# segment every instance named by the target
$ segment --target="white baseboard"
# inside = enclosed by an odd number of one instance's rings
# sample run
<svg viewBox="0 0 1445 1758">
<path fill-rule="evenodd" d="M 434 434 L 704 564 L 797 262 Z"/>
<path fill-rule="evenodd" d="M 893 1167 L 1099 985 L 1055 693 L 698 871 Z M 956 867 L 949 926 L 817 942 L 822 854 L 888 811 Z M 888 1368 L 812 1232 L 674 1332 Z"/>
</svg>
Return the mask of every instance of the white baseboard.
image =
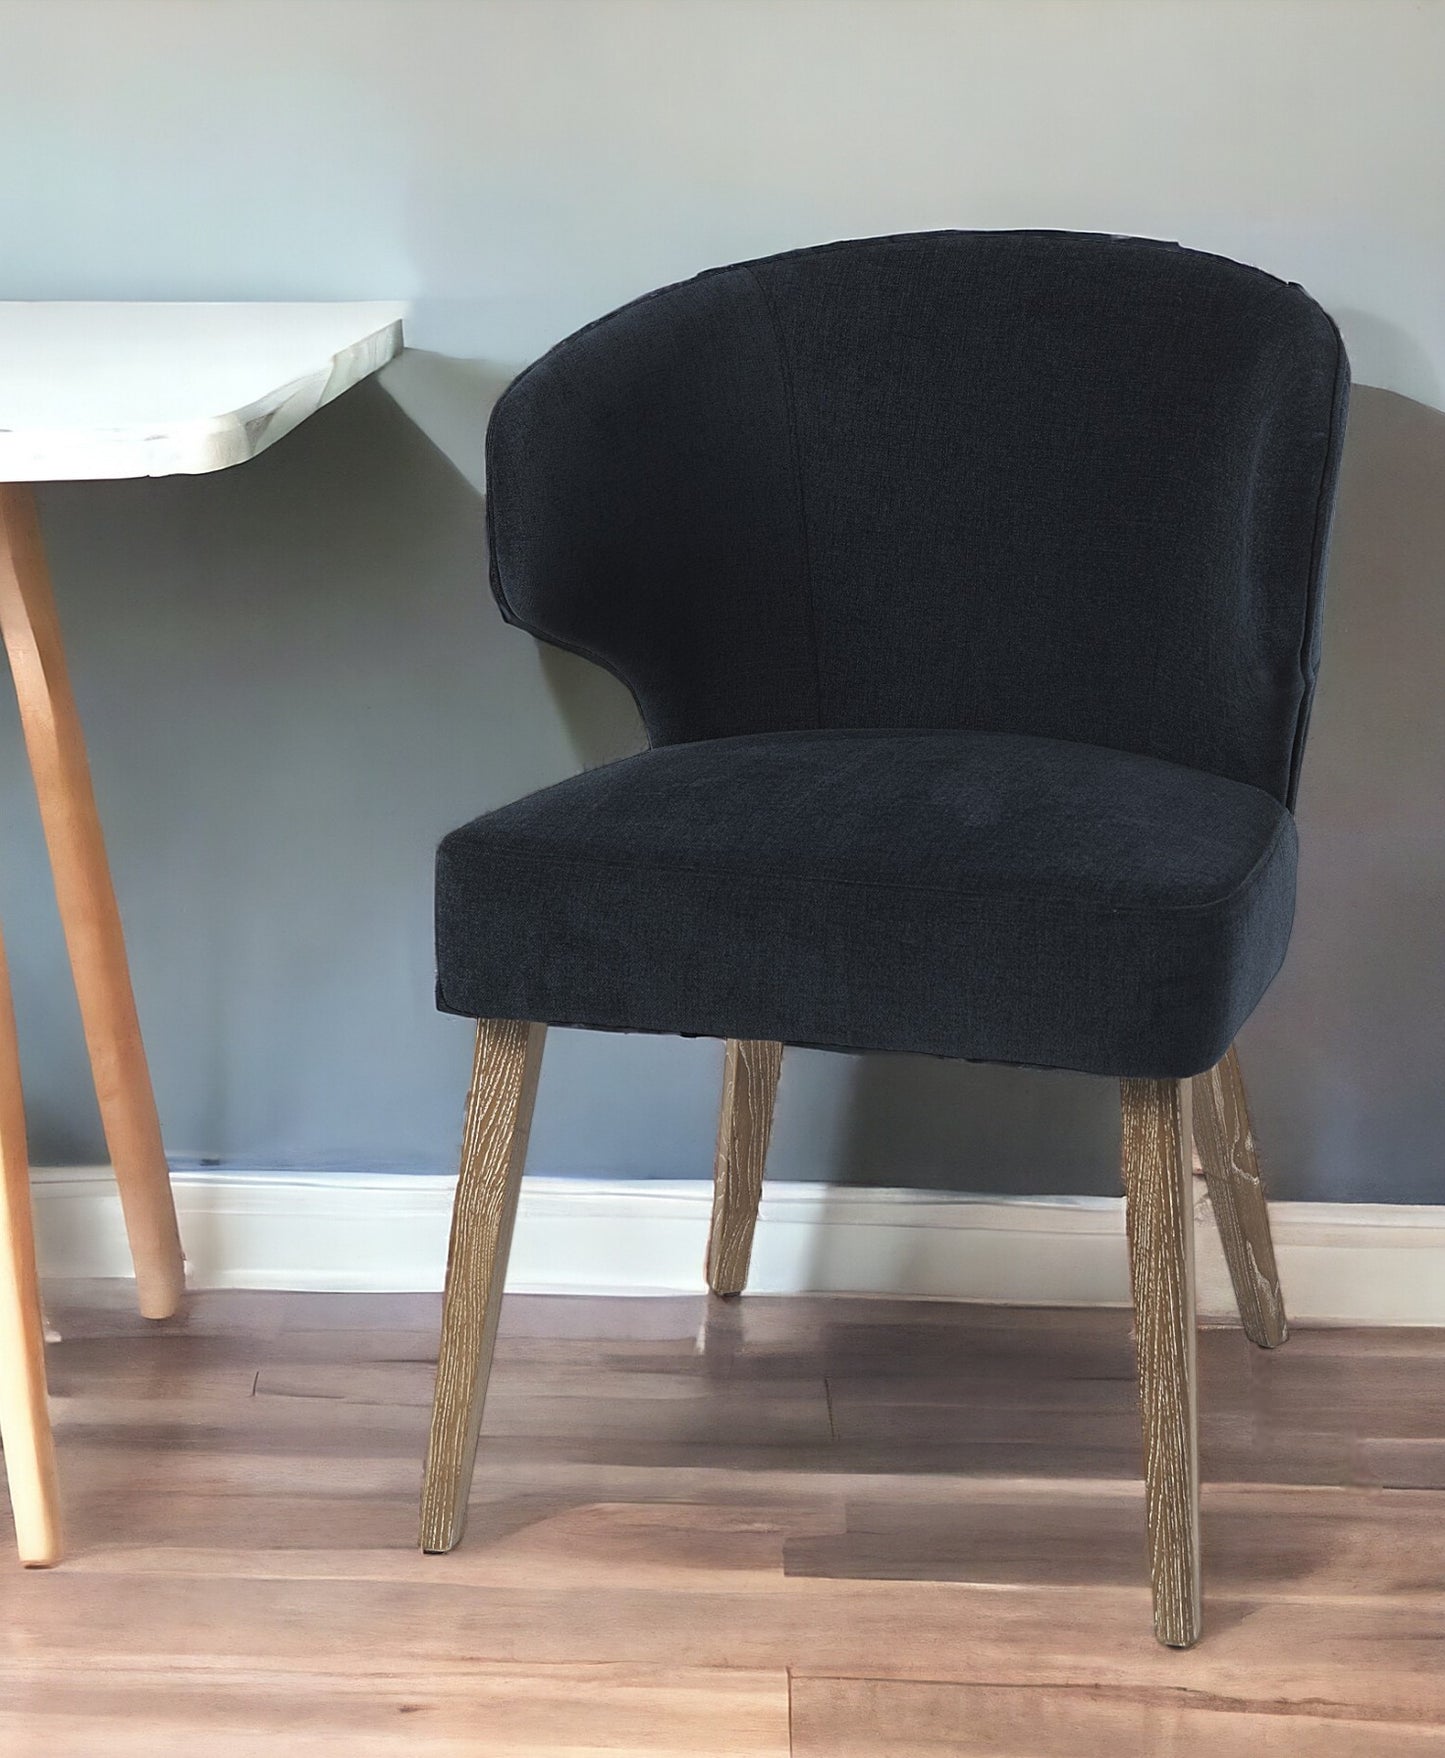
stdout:
<svg viewBox="0 0 1445 1758">
<path fill-rule="evenodd" d="M 1025 1304 L 1126 1305 L 1128 1288 L 1121 1199 L 1002 1197 L 778 1182 L 765 1187 L 748 1289 L 756 1293 L 832 1292 Z M 433 1290 L 441 1287 L 454 1179 L 437 1175 L 256 1172 L 177 1171 L 174 1183 L 193 1287 L 371 1291 Z M 618 1181 L 528 1176 L 524 1184 L 507 1285 L 517 1291 L 628 1294 L 699 1293 L 712 1189 L 707 1182 Z M 1288 1312 L 1299 1322 L 1445 1326 L 1445 1207 L 1281 1202 L 1271 1212 Z M 131 1273 L 119 1206 L 108 1168 L 37 1169 L 34 1184 L 41 1267 L 55 1277 L 115 1277 Z M 1201 1179 L 1197 1181 L 1198 1305 L 1203 1316 L 1224 1317 L 1234 1312 L 1227 1274 Z"/>
</svg>

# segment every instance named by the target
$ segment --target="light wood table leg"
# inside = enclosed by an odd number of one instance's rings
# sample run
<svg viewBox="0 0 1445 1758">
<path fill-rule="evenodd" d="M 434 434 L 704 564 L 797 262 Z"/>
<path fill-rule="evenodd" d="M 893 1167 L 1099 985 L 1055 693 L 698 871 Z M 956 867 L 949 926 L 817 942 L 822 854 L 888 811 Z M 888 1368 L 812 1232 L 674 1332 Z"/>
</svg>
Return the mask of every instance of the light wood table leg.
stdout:
<svg viewBox="0 0 1445 1758">
<path fill-rule="evenodd" d="M 25 1123 L 13 1008 L 3 946 L 0 942 L 0 1430 L 20 1561 L 30 1568 L 56 1564 L 61 1554 L 58 1486 L 48 1408 L 42 1319 L 35 1254 Z"/>
<path fill-rule="evenodd" d="M 728 1040 L 725 1048 L 724 1079 L 714 1171 L 715 1185 L 705 1272 L 711 1293 L 722 1296 L 739 1295 L 746 1286 L 784 1047 L 772 1041 Z"/>
<path fill-rule="evenodd" d="M 130 981 L 121 925 L 93 791 L 83 735 L 72 692 L 33 496 L 24 484 L 0 486 L 0 624 L 14 679 L 105 1134 L 120 1193 L 135 1269 L 140 1310 L 146 1317 L 163 1318 L 176 1311 L 184 1290 L 184 1266 L 168 1169 Z"/>
<path fill-rule="evenodd" d="M 1144 1446 L 1146 1506 L 1156 1635 L 1170 1647 L 1190 1647 L 1201 1631 L 1200 1541 L 1196 1369 L 1196 1334 L 1190 1143 L 1190 1082 L 1128 1078 L 1121 1082 L 1123 1168 Z"/>
</svg>

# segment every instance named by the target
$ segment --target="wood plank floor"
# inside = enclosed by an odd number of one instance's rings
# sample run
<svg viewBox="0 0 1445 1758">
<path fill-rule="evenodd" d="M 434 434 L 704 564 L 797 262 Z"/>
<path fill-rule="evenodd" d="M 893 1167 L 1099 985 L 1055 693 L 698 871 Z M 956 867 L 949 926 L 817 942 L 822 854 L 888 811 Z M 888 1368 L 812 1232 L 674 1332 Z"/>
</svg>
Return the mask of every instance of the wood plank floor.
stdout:
<svg viewBox="0 0 1445 1758">
<path fill-rule="evenodd" d="M 642 1300 L 511 1298 L 506 1302 L 467 1539 L 450 1557 L 423 1557 L 412 1547 L 440 1302 L 428 1296 L 198 1295 L 180 1319 L 152 1327 L 133 1316 L 124 1287 L 52 1291 L 50 1369 L 68 1519 L 69 1561 L 48 1575 L 0 1566 L 0 1751 L 8 1758 L 122 1758 L 196 1745 L 210 1758 L 257 1753 L 585 1758 L 585 1754 L 829 1758 L 986 1754 L 994 1758 L 1189 1758 L 1445 1756 L 1445 1332 L 1304 1330 L 1271 1356 L 1224 1328 L 1201 1335 L 1206 1639 L 1187 1655 L 1161 1650 L 1151 1638 L 1131 1342 L 1125 1314 L 840 1299 Z"/>
</svg>

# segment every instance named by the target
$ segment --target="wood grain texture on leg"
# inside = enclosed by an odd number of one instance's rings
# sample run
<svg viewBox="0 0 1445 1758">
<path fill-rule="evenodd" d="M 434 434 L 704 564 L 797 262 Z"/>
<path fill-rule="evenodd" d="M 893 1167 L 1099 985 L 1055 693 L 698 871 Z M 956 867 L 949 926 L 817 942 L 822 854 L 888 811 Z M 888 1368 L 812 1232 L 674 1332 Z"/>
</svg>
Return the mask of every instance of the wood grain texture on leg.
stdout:
<svg viewBox="0 0 1445 1758">
<path fill-rule="evenodd" d="M 739 1295 L 746 1285 L 783 1055 L 781 1043 L 757 1040 L 728 1040 L 725 1047 L 724 1078 L 714 1173 L 714 1195 L 705 1271 L 710 1289 L 716 1295 Z"/>
<path fill-rule="evenodd" d="M 1218 1065 L 1192 1081 L 1194 1132 L 1243 1327 L 1251 1341 L 1263 1348 L 1275 1348 L 1287 1340 L 1288 1332 L 1264 1189 L 1259 1169 L 1246 1095 L 1236 1049 L 1232 1046 Z"/>
<path fill-rule="evenodd" d="M 74 700 L 33 497 L 25 485 L 0 485 L 0 623 L 16 687 L 21 722 L 33 775 L 106 1139 L 119 1189 L 135 1269 L 140 1310 L 146 1317 L 163 1318 L 175 1313 L 184 1291 L 184 1267 L 169 1174 L 133 995 L 121 923 L 95 800 L 81 725 Z"/>
<path fill-rule="evenodd" d="M 1147 1521 L 1156 1634 L 1170 1647 L 1188 1647 L 1198 1639 L 1201 1630 L 1199 1493 L 1189 1099 L 1188 1082 L 1128 1079 L 1121 1081 L 1122 1157 L 1143 1433 Z"/>
<path fill-rule="evenodd" d="M 448 1552 L 462 1536 L 497 1327 L 545 1035 L 545 1026 L 509 1020 L 479 1022 L 451 1231 L 437 1371 L 422 1500 L 420 1548 L 429 1552 Z"/>
<path fill-rule="evenodd" d="M 0 1431 L 20 1560 L 28 1567 L 50 1567 L 61 1555 L 58 1487 L 48 1407 L 43 1328 L 36 1266 L 24 1112 L 13 1008 L 3 946 L 0 942 Z"/>
</svg>

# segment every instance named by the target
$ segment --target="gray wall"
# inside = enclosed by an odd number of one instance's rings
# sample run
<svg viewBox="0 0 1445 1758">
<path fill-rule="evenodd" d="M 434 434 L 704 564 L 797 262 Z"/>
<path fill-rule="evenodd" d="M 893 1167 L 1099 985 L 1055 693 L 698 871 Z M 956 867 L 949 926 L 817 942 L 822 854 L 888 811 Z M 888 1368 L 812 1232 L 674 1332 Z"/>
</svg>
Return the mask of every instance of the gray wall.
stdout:
<svg viewBox="0 0 1445 1758">
<path fill-rule="evenodd" d="M 0 297 L 409 297 L 414 352 L 244 469 L 196 479 L 51 486 L 42 503 L 170 1150 L 244 1166 L 445 1168 L 455 1152 L 468 1032 L 430 1009 L 429 860 L 436 836 L 464 816 L 637 744 L 636 715 L 614 680 L 501 626 L 482 573 L 481 430 L 499 384 L 557 335 L 636 292 L 714 262 L 830 236 L 930 225 L 1042 224 L 1153 232 L 1242 256 L 1302 280 L 1341 317 L 1358 371 L 1330 581 L 1326 661 L 1301 807 L 1304 876 L 1292 959 L 1242 1040 L 1275 1187 L 1280 1196 L 1441 1200 L 1445 865 L 1445 569 L 1445 133 L 1436 90 L 1445 10 L 1344 3 L 1314 12 L 1305 53 L 1300 6 L 952 4 L 602 0 L 592 5 L 234 0 L 0 3 Z M 1109 1084 L 1085 1078 L 793 1052 L 787 1061 L 772 1166 L 775 1176 L 1010 1190 L 1113 1190 L 1118 1134 Z M 556 1032 L 549 1048 L 531 1164 L 548 1172 L 678 1176 L 708 1171 L 720 1054 L 716 1045 Z M 12 701 L 0 699 L 0 901 L 14 968 L 35 1158 L 69 1164 L 104 1155 Z"/>
</svg>

